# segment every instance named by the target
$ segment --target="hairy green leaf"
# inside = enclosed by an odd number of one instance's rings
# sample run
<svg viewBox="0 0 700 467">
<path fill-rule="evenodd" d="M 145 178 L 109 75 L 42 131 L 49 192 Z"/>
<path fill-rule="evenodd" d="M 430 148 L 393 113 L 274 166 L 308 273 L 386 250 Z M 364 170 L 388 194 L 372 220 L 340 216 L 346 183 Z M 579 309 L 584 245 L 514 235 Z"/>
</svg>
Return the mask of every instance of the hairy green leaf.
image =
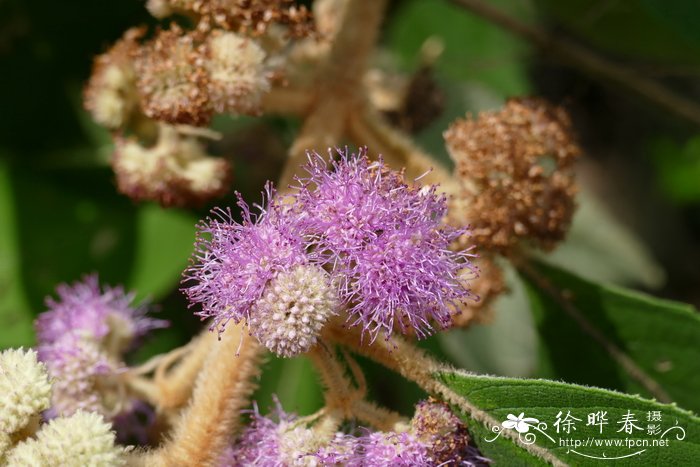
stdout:
<svg viewBox="0 0 700 467">
<path fill-rule="evenodd" d="M 521 272 L 526 283 L 536 324 L 542 339 L 540 376 L 564 379 L 568 382 L 598 386 L 651 396 L 663 401 L 674 401 L 684 407 L 696 411 L 700 409 L 700 380 L 697 375 L 700 358 L 700 317 L 692 306 L 652 297 L 617 287 L 598 284 L 582 279 L 555 267 L 539 263 L 529 267 L 522 267 Z"/>
<path fill-rule="evenodd" d="M 700 418 L 678 407 L 611 391 L 551 381 L 482 376 L 454 371 L 438 373 L 437 378 L 457 395 L 462 397 L 476 408 L 471 414 L 462 414 L 469 418 L 474 442 L 484 455 L 503 465 L 545 465 L 544 461 L 574 465 L 600 465 L 601 461 L 616 458 L 615 465 L 664 465 L 691 466 L 700 458 Z M 517 417 L 537 419 L 526 421 L 528 432 L 522 424 L 516 429 L 502 423 Z M 510 437 L 519 438 L 521 445 L 517 445 Z M 604 417 L 588 417 L 595 413 Z"/>
</svg>

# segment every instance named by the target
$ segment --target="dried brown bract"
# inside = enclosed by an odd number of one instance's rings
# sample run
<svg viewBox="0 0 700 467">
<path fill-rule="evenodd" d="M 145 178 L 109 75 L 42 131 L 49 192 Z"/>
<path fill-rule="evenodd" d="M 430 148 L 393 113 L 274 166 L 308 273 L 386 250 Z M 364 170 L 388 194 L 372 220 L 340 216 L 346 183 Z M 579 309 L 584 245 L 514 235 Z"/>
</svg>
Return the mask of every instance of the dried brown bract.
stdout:
<svg viewBox="0 0 700 467">
<path fill-rule="evenodd" d="M 197 206 L 210 199 L 221 195 L 228 191 L 231 176 L 230 165 L 224 158 L 209 157 L 201 143 L 194 137 L 180 134 L 173 126 L 161 125 L 157 143 L 151 147 L 146 147 L 134 139 L 118 138 L 112 163 L 116 176 L 119 191 L 136 200 L 154 200 L 165 206 Z"/>
<path fill-rule="evenodd" d="M 133 28 L 126 31 L 121 39 L 115 43 L 109 51 L 95 58 L 91 77 L 84 90 L 84 105 L 96 122 L 112 130 L 124 127 L 138 108 L 139 100 L 136 85 L 136 76 L 132 56 L 139 46 L 138 41 L 144 32 L 141 28 Z"/>
<path fill-rule="evenodd" d="M 456 174 L 462 183 L 462 193 L 455 198 L 451 211 L 451 223 L 471 224 L 474 242 L 487 250 L 493 250 L 506 254 L 522 239 L 528 239 L 543 249 L 551 249 L 565 236 L 575 208 L 574 197 L 576 190 L 573 173 L 573 166 L 580 150 L 572 138 L 570 121 L 566 112 L 539 99 L 510 100 L 501 111 L 482 112 L 476 120 L 470 117 L 454 122 L 444 135 L 449 153 L 456 163 Z"/>
<path fill-rule="evenodd" d="M 202 125 L 207 123 L 213 114 L 208 92 L 209 75 L 206 65 L 206 53 L 205 46 L 197 42 L 193 33 L 185 33 L 176 25 L 172 25 L 170 29 L 159 31 L 155 38 L 139 49 L 136 55 L 135 66 L 138 77 L 138 88 L 142 98 L 142 104 L 145 115 L 151 118 L 171 123 Z"/>
</svg>

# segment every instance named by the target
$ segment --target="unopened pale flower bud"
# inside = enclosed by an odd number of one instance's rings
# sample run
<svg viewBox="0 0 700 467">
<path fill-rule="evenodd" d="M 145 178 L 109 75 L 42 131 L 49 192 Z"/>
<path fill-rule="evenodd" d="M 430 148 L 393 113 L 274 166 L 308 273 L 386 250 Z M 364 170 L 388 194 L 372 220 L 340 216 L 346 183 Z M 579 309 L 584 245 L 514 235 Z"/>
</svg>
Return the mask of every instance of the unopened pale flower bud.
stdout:
<svg viewBox="0 0 700 467">
<path fill-rule="evenodd" d="M 30 422 L 31 418 L 49 407 L 51 396 L 51 386 L 45 365 L 37 360 L 37 354 L 34 350 L 11 349 L 0 352 L 0 434 L 11 434 L 23 428 Z"/>
<path fill-rule="evenodd" d="M 209 48 L 209 56 L 207 63 L 210 74 L 209 90 L 211 103 L 215 111 L 219 113 L 254 114 L 258 113 L 262 96 L 269 90 L 270 85 L 264 65 L 265 53 L 261 47 L 252 39 L 230 32 L 215 31 L 211 34 L 208 42 Z"/>
<path fill-rule="evenodd" d="M 126 463 L 124 457 L 126 449 L 115 445 L 115 434 L 109 424 L 99 415 L 95 413 L 80 411 L 68 418 L 57 418 L 44 425 L 35 438 L 21 443 L 12 450 L 7 457 L 7 463 L 8 467 L 41 466 L 84 467 L 82 466 L 109 467 L 122 465 Z"/>
<path fill-rule="evenodd" d="M 316 343 L 317 337 L 327 320 L 336 313 L 338 302 L 336 291 L 332 285 L 327 272 L 318 266 L 310 265 L 300 265 L 291 270 L 279 273 L 267 286 L 260 301 L 259 300 L 250 316 L 249 323 L 252 333 L 266 347 L 279 356 L 289 357 L 303 353 Z"/>
</svg>

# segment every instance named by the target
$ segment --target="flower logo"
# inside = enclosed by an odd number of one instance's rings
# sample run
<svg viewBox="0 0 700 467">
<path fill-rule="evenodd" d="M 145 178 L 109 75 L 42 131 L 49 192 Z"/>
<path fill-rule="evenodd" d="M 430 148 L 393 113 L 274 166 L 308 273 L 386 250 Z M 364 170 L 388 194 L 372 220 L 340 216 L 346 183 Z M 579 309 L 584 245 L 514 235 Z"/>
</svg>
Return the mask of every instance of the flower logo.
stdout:
<svg viewBox="0 0 700 467">
<path fill-rule="evenodd" d="M 539 420 L 535 418 L 524 418 L 524 412 L 516 416 L 512 414 L 507 414 L 507 420 L 503 421 L 502 424 L 503 427 L 509 429 L 515 429 L 519 433 L 527 433 L 531 425 L 539 423 Z"/>
</svg>

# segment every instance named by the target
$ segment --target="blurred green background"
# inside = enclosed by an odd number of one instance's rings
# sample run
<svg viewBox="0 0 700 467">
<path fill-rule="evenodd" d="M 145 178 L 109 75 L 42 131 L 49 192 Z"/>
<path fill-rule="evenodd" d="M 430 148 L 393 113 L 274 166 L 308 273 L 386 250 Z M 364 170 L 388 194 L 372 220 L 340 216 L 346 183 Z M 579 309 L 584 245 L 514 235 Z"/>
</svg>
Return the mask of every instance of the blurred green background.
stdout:
<svg viewBox="0 0 700 467">
<path fill-rule="evenodd" d="M 135 360 L 186 342 L 202 326 L 188 310 L 177 286 L 191 252 L 195 224 L 208 210 L 163 209 L 153 204 L 136 204 L 118 193 L 107 161 L 112 150 L 109 133 L 93 124 L 81 106 L 81 87 L 89 75 L 92 57 L 106 49 L 129 26 L 155 23 L 138 0 L 104 3 L 84 0 L 69 2 L 3 0 L 0 4 L 0 343 L 0 348 L 33 344 L 32 321 L 58 283 L 77 280 L 83 274 L 98 271 L 103 283 L 122 284 L 158 304 L 160 315 L 174 322 L 170 329 L 157 332 Z M 440 136 L 451 120 L 470 112 L 498 107 L 507 97 L 531 94 L 542 95 L 569 108 L 586 155 L 579 168 L 582 190 L 580 205 L 569 239 L 549 260 L 589 279 L 626 285 L 696 305 L 700 303 L 700 135 L 698 126 L 662 109 L 625 87 L 585 73 L 447 0 L 393 0 L 385 22 L 382 39 L 391 66 L 410 74 L 420 66 L 419 51 L 428 37 L 440 39 L 445 50 L 432 69 L 432 76 L 444 97 L 445 107 L 434 121 L 415 135 L 419 144 L 442 160 L 448 160 Z M 692 102 L 700 99 L 700 3 L 693 0 L 569 0 L 498 0 L 489 3 L 558 40 L 574 41 L 644 77 L 655 79 Z M 518 376 L 538 376 L 537 337 L 523 288 L 514 274 L 508 274 L 511 293 L 500 300 L 490 325 L 455 331 L 425 341 L 423 345 L 455 365 L 475 371 Z M 275 179 L 299 121 L 267 117 L 256 119 L 219 118 L 214 126 L 227 134 L 212 150 L 233 159 L 235 173 L 233 188 L 256 201 L 266 178 Z M 287 409 L 307 413 L 320 405 L 320 392 L 309 364 L 303 359 L 269 361 L 258 399 L 264 407 L 276 392 Z M 421 393 L 384 370 L 367 364 L 378 400 L 405 410 Z M 230 195 L 217 204 L 233 204 Z M 386 391 L 397 384 L 402 391 Z"/>
</svg>

